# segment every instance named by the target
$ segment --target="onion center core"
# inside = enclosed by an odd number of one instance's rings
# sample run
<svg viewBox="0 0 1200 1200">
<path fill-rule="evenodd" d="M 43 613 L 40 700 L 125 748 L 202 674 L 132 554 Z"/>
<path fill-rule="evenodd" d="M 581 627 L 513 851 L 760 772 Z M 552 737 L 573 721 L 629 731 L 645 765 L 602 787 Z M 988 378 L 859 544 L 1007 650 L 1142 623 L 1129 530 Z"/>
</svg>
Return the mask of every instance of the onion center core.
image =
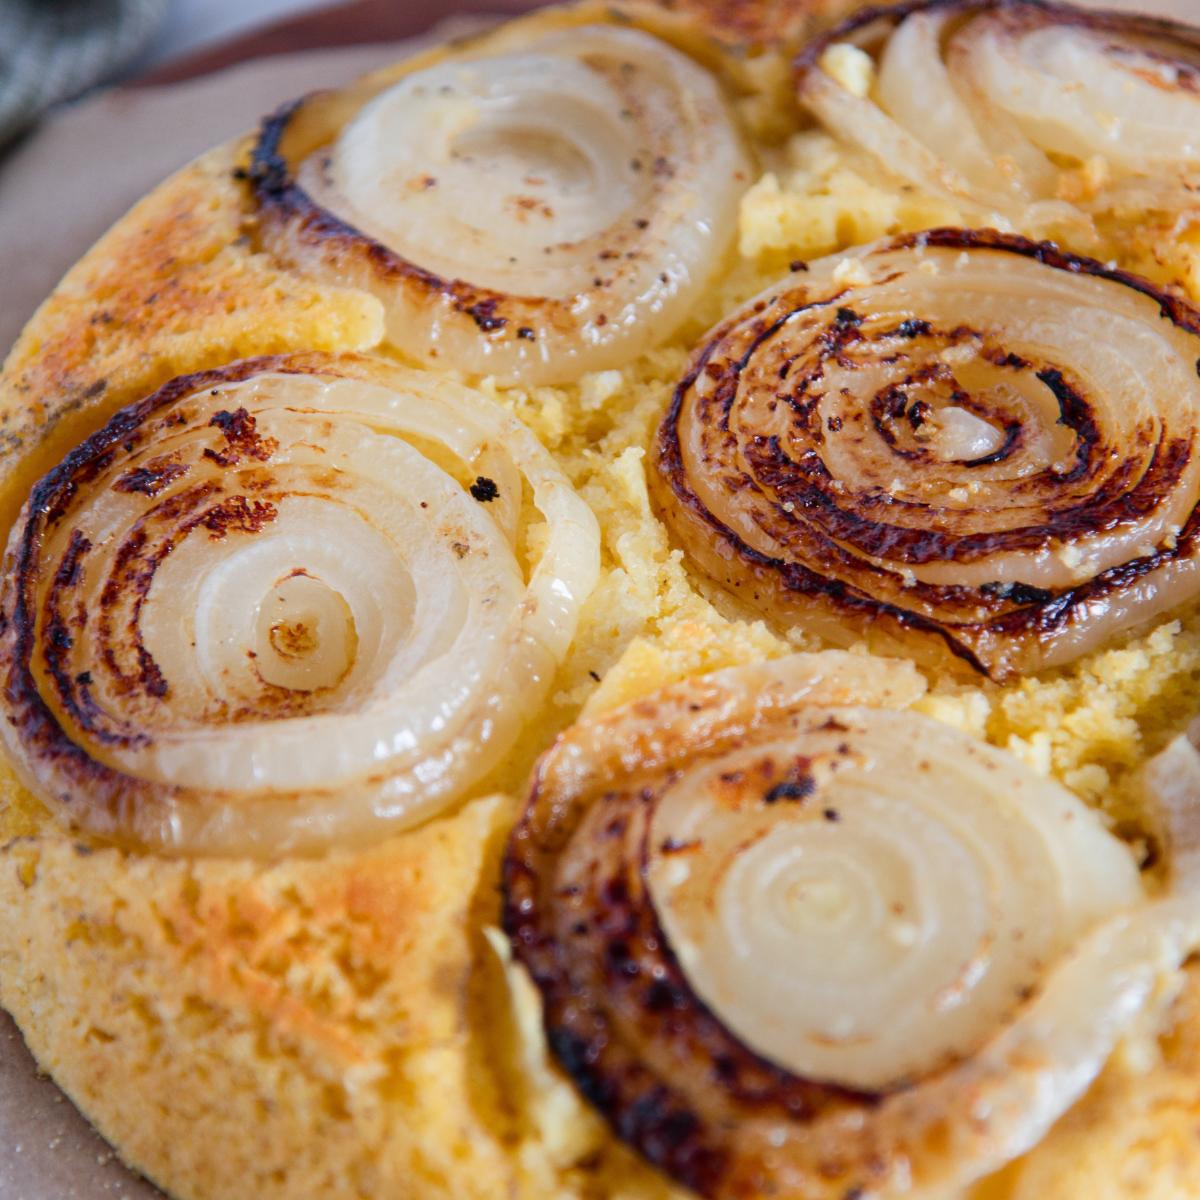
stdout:
<svg viewBox="0 0 1200 1200">
<path fill-rule="evenodd" d="M 931 447 L 938 458 L 944 461 L 972 461 L 992 455 L 1001 449 L 1005 440 L 1004 434 L 993 425 L 964 408 L 949 406 L 939 411 L 935 419 L 931 442 Z"/>
<path fill-rule="evenodd" d="M 350 673 L 356 661 L 358 642 L 353 612 L 343 596 L 323 581 L 298 570 L 277 582 L 258 606 L 254 654 L 258 671 L 265 683 L 292 691 L 309 692 L 334 688 Z"/>
<path fill-rule="evenodd" d="M 464 130 L 453 142 L 449 157 L 506 179 L 518 178 L 535 197 L 540 191 L 548 200 L 561 191 L 584 192 L 597 181 L 594 165 L 571 141 L 556 130 L 530 123 L 522 113 L 515 122 L 511 118 L 514 114 L 501 114 L 498 118 L 485 119 Z"/>
</svg>

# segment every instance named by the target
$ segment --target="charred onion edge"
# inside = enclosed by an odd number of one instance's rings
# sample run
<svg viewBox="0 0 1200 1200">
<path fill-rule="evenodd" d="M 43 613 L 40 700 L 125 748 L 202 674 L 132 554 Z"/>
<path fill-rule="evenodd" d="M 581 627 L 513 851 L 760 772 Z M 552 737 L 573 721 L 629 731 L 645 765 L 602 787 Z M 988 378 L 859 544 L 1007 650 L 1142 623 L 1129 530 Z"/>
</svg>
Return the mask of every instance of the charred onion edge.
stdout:
<svg viewBox="0 0 1200 1200">
<path fill-rule="evenodd" d="M 951 11 L 965 14 L 1033 10 L 1051 17 L 1059 23 L 1097 30 L 1177 40 L 1200 52 L 1200 31 L 1185 23 L 1166 18 L 1113 10 L 1088 10 L 1047 0 L 908 0 L 895 6 L 877 5 L 859 10 L 807 44 L 794 61 L 794 71 L 797 79 L 816 67 L 825 51 L 833 44 L 844 41 L 876 22 L 890 22 L 894 27 L 909 16 L 921 12 Z"/>
<path fill-rule="evenodd" d="M 550 854 L 539 844 L 533 818 L 542 798 L 547 764 L 564 740 L 562 735 L 538 763 L 524 813 L 512 832 L 502 867 L 502 924 L 520 963 L 528 970 L 541 995 L 548 1042 L 552 1052 L 582 1094 L 605 1117 L 615 1134 L 671 1177 L 701 1195 L 713 1195 L 730 1171 L 729 1132 L 710 1128 L 682 1093 L 648 1066 L 615 1034 L 605 1009 L 572 983 L 563 948 L 549 929 L 549 899 L 544 914 L 538 903 L 542 876 L 539 865 Z M 637 862 L 621 862 L 621 874 L 607 877 L 598 886 L 605 908 L 590 915 L 593 923 L 602 926 L 609 953 L 602 969 L 612 985 L 640 989 L 643 1019 L 654 1024 L 657 1043 L 685 1047 L 690 1057 L 710 1064 L 715 1084 L 741 1108 L 792 1121 L 813 1119 L 832 1108 L 873 1107 L 897 1091 L 873 1093 L 799 1077 L 750 1049 L 729 1031 L 689 984 L 657 915 L 646 878 L 651 821 L 646 818 Z M 629 787 L 613 817 L 623 831 L 638 806 L 652 807 L 667 784 L 678 753 L 669 756 L 658 789 Z M 576 822 L 571 821 L 565 833 L 556 830 L 556 842 L 569 840 Z M 635 873 L 638 881 L 634 895 L 628 881 Z"/>
<path fill-rule="evenodd" d="M 67 735 L 38 690 L 31 669 L 37 619 L 35 607 L 36 571 L 46 526 L 65 511 L 78 489 L 108 467 L 119 444 L 141 438 L 143 425 L 154 413 L 201 391 L 245 380 L 266 372 L 301 375 L 338 374 L 335 363 L 296 364 L 296 356 L 263 356 L 170 380 L 150 396 L 117 412 L 106 425 L 81 443 L 35 485 L 19 522 L 25 522 L 19 540 L 10 547 L 4 566 L 14 597 L 12 613 L 0 607 L 0 637 L 13 636 L 13 652 L 4 686 L 12 723 L 32 757 L 59 764 L 75 787 L 55 797 L 70 813 L 71 807 L 101 805 L 112 815 L 136 805 L 140 797 L 152 794 L 156 800 L 185 797 L 187 790 L 174 785 L 153 785 L 97 761 Z M 86 727 L 86 714 L 78 714 Z"/>
<path fill-rule="evenodd" d="M 287 104 L 263 120 L 245 175 L 262 220 L 292 227 L 292 235 L 305 244 L 324 251 L 355 257 L 384 282 L 406 281 L 428 295 L 449 302 L 454 311 L 472 320 L 480 333 L 495 342 L 506 335 L 514 341 L 537 336 L 527 323 L 533 313 L 550 322 L 565 302 L 510 294 L 474 285 L 459 279 L 448 279 L 422 268 L 323 207 L 296 181 L 280 144 L 296 114 L 304 107 L 326 94 L 318 91 Z"/>
<path fill-rule="evenodd" d="M 932 619 L 876 599 L 850 584 L 822 576 L 807 567 L 755 551 L 705 507 L 688 484 L 678 434 L 678 424 L 684 400 L 733 323 L 741 323 L 741 313 L 720 324 L 693 360 L 693 366 L 677 386 L 656 438 L 656 467 L 676 499 L 691 516 L 704 522 L 730 551 L 768 579 L 784 602 L 796 596 L 820 596 L 836 611 L 894 621 L 901 629 L 937 634 L 952 654 L 983 675 L 989 674 L 981 660 L 954 636 L 954 628 L 968 629 L 978 627 L 969 623 L 949 628 Z M 1131 272 L 1109 267 L 1094 258 L 1067 253 L 1051 242 L 1038 242 L 992 229 L 940 228 L 898 236 L 878 246 L 878 253 L 927 247 L 1012 253 L 1072 274 L 1096 276 L 1133 289 L 1157 303 L 1162 317 L 1187 333 L 1200 337 L 1200 312 L 1187 302 Z M 1175 559 L 1190 557 L 1200 531 L 1200 504 L 1177 535 L 1176 545 L 1117 565 L 1072 588 L 1012 610 L 986 624 L 999 634 L 1048 633 L 1064 627 L 1079 606 L 1113 591 Z M 842 291 L 810 307 L 836 306 L 846 298 Z M 960 0 L 932 0 L 942 6 L 957 4 Z"/>
</svg>

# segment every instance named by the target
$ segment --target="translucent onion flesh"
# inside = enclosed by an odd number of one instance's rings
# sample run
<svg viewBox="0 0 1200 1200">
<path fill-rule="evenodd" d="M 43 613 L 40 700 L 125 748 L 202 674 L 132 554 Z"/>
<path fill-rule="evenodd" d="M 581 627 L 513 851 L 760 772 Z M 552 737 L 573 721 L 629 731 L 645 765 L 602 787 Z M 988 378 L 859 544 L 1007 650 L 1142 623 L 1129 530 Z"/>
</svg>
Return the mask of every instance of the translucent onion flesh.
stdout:
<svg viewBox="0 0 1200 1200">
<path fill-rule="evenodd" d="M 257 177 L 266 242 L 281 257 L 373 290 L 386 304 L 388 340 L 415 360 L 534 383 L 572 379 L 587 371 L 619 365 L 671 332 L 711 276 L 732 237 L 739 197 L 749 180 L 749 163 L 717 83 L 704 69 L 659 39 L 636 29 L 586 26 L 543 36 L 521 51 L 450 60 L 406 76 L 368 100 L 327 140 L 298 152 L 295 163 L 278 157 L 278 143 L 305 114 L 296 110 L 265 130 L 258 152 Z M 334 103 L 318 95 L 309 105 Z"/>
<path fill-rule="evenodd" d="M 479 394 L 443 379 L 363 361 L 313 358 L 261 360 L 174 382 L 140 405 L 127 409 L 40 483 L 12 536 L 0 611 L 0 659 L 7 684 L 3 735 L 12 757 L 33 789 L 74 825 L 101 835 L 175 852 L 274 855 L 370 841 L 428 816 L 460 797 L 510 746 L 571 641 L 579 611 L 599 571 L 596 521 L 530 432 Z M 522 527 L 530 520 L 545 521 L 545 542 L 529 569 L 523 564 Z"/>
<path fill-rule="evenodd" d="M 942 229 L 810 264 L 729 318 L 703 342 L 660 430 L 654 488 L 659 511 L 702 574 L 780 625 L 800 625 L 840 642 L 865 636 L 936 661 L 963 661 L 997 679 L 1070 660 L 1195 595 L 1200 585 L 1195 555 L 1199 493 L 1200 315 L 1138 280 L 1014 237 Z"/>
<path fill-rule="evenodd" d="M 969 221 L 1039 235 L 1060 229 L 1082 242 L 1098 237 L 1091 218 L 1106 212 L 1143 215 L 1146 208 L 1176 214 L 1196 213 L 1200 169 L 1200 31 L 1175 23 L 1135 15 L 1095 14 L 1060 5 L 973 0 L 952 4 L 932 1 L 899 6 L 885 16 L 874 10 L 852 19 L 810 47 L 801 58 L 799 85 L 802 101 L 837 137 L 873 158 L 887 173 L 954 201 Z M 878 80 L 870 96 L 854 96 L 820 67 L 828 46 L 847 41 L 874 54 Z"/>
<path fill-rule="evenodd" d="M 517 955 L 543 993 L 550 1046 L 619 1133 L 685 1185 L 714 1198 L 766 1194 L 837 1200 L 849 1193 L 935 1195 L 966 1185 L 1031 1147 L 1086 1089 L 1155 991 L 1200 943 L 1200 900 L 1181 882 L 1159 899 L 1146 895 L 1131 855 L 1074 796 L 991 746 L 902 708 L 920 693 L 919 677 L 904 663 L 829 652 L 703 676 L 569 729 L 542 761 L 506 861 L 507 927 Z"/>
<path fill-rule="evenodd" d="M 1177 886 L 1200 889 L 1200 816 L 1197 812 L 1197 799 L 1200 795 L 1200 751 L 1196 748 L 1200 737 L 1200 720 L 1196 720 L 1189 730 L 1176 736 L 1166 747 L 1147 762 L 1141 772 L 1142 792 L 1154 836 L 1163 849 L 1166 862 Z"/>
</svg>

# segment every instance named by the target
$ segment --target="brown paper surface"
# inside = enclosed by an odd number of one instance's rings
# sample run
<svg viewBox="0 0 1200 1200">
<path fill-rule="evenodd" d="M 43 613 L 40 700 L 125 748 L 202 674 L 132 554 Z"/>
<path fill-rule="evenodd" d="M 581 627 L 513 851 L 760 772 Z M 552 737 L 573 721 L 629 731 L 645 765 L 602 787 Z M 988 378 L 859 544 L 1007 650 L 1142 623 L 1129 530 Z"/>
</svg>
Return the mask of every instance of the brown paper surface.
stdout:
<svg viewBox="0 0 1200 1200">
<path fill-rule="evenodd" d="M 250 63 L 172 86 L 109 93 L 61 114 L 0 164 L 0 348 L 6 351 L 26 320 L 62 274 L 115 219 L 162 178 L 205 149 L 240 132 L 279 103 L 314 88 L 338 85 L 415 47 L 414 42 L 294 54 Z M 0 1010 L 0 1200 L 161 1200 L 161 1192 L 128 1172 L 52 1082 L 39 1075 L 11 1020 Z M 1199 0 L 1108 0 L 1093 6 L 1200 19 Z"/>
</svg>

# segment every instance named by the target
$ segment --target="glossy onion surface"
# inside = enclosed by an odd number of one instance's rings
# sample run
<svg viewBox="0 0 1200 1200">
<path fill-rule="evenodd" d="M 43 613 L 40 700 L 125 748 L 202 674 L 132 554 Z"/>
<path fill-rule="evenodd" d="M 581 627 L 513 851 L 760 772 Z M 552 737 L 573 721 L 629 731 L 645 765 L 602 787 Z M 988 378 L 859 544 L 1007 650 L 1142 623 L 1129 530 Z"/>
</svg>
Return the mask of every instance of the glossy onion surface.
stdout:
<svg viewBox="0 0 1200 1200">
<path fill-rule="evenodd" d="M 1178 969 L 1200 935 L 1200 908 L 1190 887 L 1148 900 L 1130 853 L 1072 794 L 995 748 L 903 707 L 921 693 L 920 676 L 906 663 L 833 651 L 725 671 L 688 681 L 570 728 L 543 758 L 505 862 L 506 924 L 515 952 L 543 994 L 548 1041 L 561 1062 L 618 1133 L 678 1180 L 708 1196 L 840 1200 L 858 1194 L 940 1195 L 970 1182 L 1030 1147 L 1085 1090 L 1157 986 Z"/>
<path fill-rule="evenodd" d="M 1197 431 L 1200 420 L 1200 314 L 1143 281 L 1011 236 L 941 229 L 814 262 L 733 315 L 704 341 L 659 431 L 655 484 L 658 509 L 701 573 L 780 626 L 796 624 L 843 643 L 861 637 L 934 661 L 965 663 L 997 679 L 1066 661 L 1194 596 L 1200 584 L 1195 556 L 1200 478 Z"/>
<path fill-rule="evenodd" d="M 666 43 L 637 29 L 586 26 L 542 36 L 520 51 L 447 61 L 403 77 L 349 114 L 338 96 L 314 96 L 265 125 L 252 169 L 267 245 L 297 266 L 372 290 L 385 304 L 388 340 L 418 361 L 530 383 L 569 380 L 587 371 L 621 364 L 671 332 L 711 276 L 732 237 L 738 200 L 749 180 L 749 163 L 717 83 L 704 69 Z"/>
<path fill-rule="evenodd" d="M 902 180 L 954 201 L 972 223 L 1003 224 L 1030 234 L 1066 226 L 1085 240 L 1097 215 L 1115 212 L 1142 219 L 1147 209 L 1187 217 L 1200 210 L 1200 30 L 1146 16 L 1088 12 L 1067 6 L 999 0 L 933 1 L 864 12 L 807 48 L 800 61 L 799 85 L 802 101 L 833 133 Z M 847 44 L 871 54 L 876 70 L 869 93 L 857 95 L 824 69 L 836 63 L 828 48 Z"/>
<path fill-rule="evenodd" d="M 580 604 L 595 583 L 599 553 L 595 520 L 530 432 L 479 394 L 444 380 L 363 360 L 306 356 L 252 361 L 174 381 L 145 401 L 124 410 L 38 484 L 10 540 L 0 611 L 0 666 L 5 680 L 3 738 L 23 777 L 64 819 L 91 832 L 164 850 L 271 856 L 378 839 L 453 802 L 508 749 L 573 636 Z M 537 553 L 524 543 L 530 521 L 543 530 Z"/>
</svg>

